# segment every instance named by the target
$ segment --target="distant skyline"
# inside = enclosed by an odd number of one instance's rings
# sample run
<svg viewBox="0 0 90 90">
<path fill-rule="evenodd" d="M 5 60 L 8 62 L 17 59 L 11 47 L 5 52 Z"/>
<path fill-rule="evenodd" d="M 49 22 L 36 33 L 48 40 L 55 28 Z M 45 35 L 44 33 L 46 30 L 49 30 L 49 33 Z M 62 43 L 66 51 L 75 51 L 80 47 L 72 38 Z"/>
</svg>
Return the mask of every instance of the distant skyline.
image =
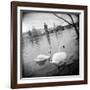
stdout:
<svg viewBox="0 0 90 90">
<path fill-rule="evenodd" d="M 32 28 L 34 28 L 39 29 L 44 28 L 44 23 L 45 23 L 49 26 L 47 27 L 52 27 L 55 25 L 53 24 L 58 25 L 63 25 L 61 26 L 67 25 L 67 23 L 60 19 L 59 19 L 54 15 L 52 14 L 54 13 L 48 13 L 34 12 L 28 12 L 30 13 L 25 13 L 23 14 L 22 25 L 22 32 L 27 32 L 28 30 L 32 30 Z M 64 18 L 70 22 L 71 22 L 70 18 L 65 14 L 57 14 L 60 16 Z"/>
</svg>

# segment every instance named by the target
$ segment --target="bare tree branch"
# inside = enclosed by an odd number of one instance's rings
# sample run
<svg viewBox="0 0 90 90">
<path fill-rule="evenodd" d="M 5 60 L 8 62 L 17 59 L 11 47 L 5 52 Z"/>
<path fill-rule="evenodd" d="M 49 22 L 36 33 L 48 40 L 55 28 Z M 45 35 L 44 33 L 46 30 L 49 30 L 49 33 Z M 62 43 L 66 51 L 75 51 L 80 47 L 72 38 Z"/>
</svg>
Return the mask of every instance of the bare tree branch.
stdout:
<svg viewBox="0 0 90 90">
<path fill-rule="evenodd" d="M 76 32 L 78 39 L 79 37 L 79 31 L 76 26 L 74 22 L 73 17 L 69 14 L 67 14 L 71 19 Z"/>
<path fill-rule="evenodd" d="M 72 21 L 72 23 L 71 23 L 67 20 L 59 16 L 55 13 L 53 13 L 56 17 L 64 21 L 70 25 L 72 25 L 75 29 L 77 36 L 78 39 L 79 37 L 79 31 L 76 26 L 73 18 L 71 15 L 72 14 L 65 14 L 69 16 Z"/>
<path fill-rule="evenodd" d="M 70 14 L 66 14 L 71 18 L 73 25 L 74 23 L 74 21 L 71 15 Z"/>
<path fill-rule="evenodd" d="M 53 13 L 57 18 L 61 19 L 70 25 L 71 25 L 73 24 L 63 18 L 59 16 L 55 13 Z"/>
</svg>

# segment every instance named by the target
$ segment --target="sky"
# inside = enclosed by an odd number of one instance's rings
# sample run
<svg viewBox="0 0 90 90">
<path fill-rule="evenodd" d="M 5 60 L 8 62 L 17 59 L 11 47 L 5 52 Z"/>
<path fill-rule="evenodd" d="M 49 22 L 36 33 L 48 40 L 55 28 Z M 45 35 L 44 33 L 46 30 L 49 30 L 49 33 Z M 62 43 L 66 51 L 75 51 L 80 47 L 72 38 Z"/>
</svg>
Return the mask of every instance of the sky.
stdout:
<svg viewBox="0 0 90 90">
<path fill-rule="evenodd" d="M 30 12 L 26 13 L 23 13 L 22 26 L 22 32 L 28 32 L 26 31 L 31 30 L 32 32 L 32 28 L 40 29 L 44 28 L 44 23 L 46 23 L 50 29 L 51 26 L 52 27 L 54 27 L 54 23 L 56 25 L 66 25 L 68 24 L 64 21 L 58 18 L 52 13 L 47 13 L 43 12 L 45 13 L 41 12 Z M 71 22 L 70 16 L 69 18 L 68 15 L 64 14 L 63 14 L 56 14 L 66 19 L 70 22 Z"/>
</svg>

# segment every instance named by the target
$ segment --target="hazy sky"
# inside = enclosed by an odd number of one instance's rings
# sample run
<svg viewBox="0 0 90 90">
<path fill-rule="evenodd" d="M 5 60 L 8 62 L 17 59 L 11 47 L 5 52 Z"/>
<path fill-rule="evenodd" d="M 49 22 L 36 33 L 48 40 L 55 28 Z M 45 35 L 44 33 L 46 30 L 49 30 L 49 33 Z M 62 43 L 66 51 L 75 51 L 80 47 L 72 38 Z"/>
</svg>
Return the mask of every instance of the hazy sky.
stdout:
<svg viewBox="0 0 90 90">
<path fill-rule="evenodd" d="M 41 29 L 39 28 L 44 28 L 44 22 L 49 26 L 47 27 L 52 27 L 55 25 L 53 24 L 58 25 L 67 25 L 67 23 L 66 22 L 62 20 L 57 18 L 56 16 L 51 13 L 47 13 L 33 12 L 28 12 L 30 13 L 25 13 L 23 14 L 22 25 L 22 32 L 27 32 L 28 30 L 32 30 L 32 28 Z M 60 16 L 66 19 L 70 22 L 71 22 L 70 16 L 69 18 L 66 14 L 57 14 Z"/>
</svg>

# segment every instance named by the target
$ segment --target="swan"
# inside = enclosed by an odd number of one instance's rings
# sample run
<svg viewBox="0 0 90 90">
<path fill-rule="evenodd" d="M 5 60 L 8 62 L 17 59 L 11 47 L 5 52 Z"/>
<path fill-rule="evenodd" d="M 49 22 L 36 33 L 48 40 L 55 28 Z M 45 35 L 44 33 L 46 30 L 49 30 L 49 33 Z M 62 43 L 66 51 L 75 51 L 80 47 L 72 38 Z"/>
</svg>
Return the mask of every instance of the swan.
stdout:
<svg viewBox="0 0 90 90">
<path fill-rule="evenodd" d="M 50 56 L 48 55 L 41 54 L 37 56 L 34 60 L 35 62 L 39 64 L 43 64 L 48 60 L 50 59 Z"/>
<path fill-rule="evenodd" d="M 58 52 L 54 54 L 53 54 L 51 63 L 60 64 L 58 63 L 63 62 L 64 64 L 66 57 L 67 59 L 67 53 L 65 52 Z"/>
</svg>

